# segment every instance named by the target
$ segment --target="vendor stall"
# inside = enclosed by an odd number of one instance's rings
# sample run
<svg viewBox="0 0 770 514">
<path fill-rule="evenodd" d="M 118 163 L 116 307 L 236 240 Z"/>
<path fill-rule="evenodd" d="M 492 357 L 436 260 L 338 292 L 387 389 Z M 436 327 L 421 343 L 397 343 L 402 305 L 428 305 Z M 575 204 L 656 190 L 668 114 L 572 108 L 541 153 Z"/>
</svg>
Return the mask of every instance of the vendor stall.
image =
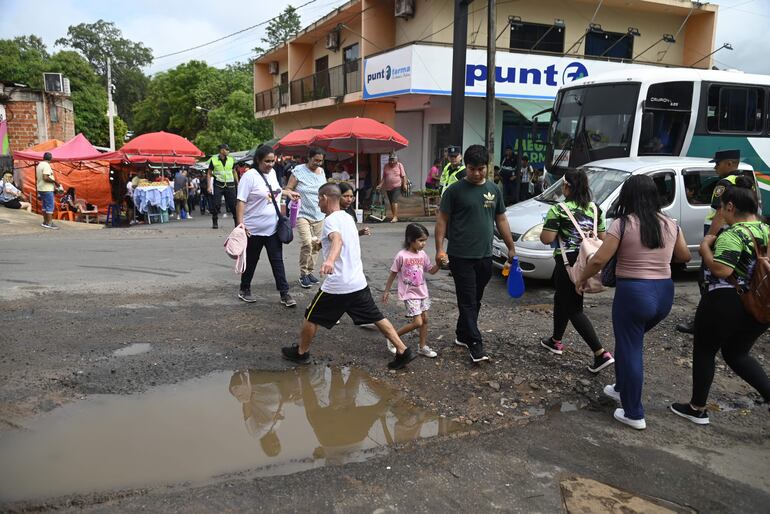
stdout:
<svg viewBox="0 0 770 514">
<path fill-rule="evenodd" d="M 137 213 L 144 215 L 147 223 L 158 222 L 163 223 L 168 222 L 169 217 L 168 213 L 174 206 L 174 193 L 173 186 L 166 181 L 156 182 L 151 182 L 144 180 L 140 180 L 133 190 L 133 201 Z"/>
</svg>

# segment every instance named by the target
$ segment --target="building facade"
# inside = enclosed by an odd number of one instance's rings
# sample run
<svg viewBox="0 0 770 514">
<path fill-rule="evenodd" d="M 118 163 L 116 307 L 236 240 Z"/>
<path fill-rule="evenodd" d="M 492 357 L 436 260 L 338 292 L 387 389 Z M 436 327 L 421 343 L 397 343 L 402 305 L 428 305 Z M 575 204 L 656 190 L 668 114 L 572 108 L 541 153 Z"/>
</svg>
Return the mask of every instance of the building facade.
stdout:
<svg viewBox="0 0 770 514">
<path fill-rule="evenodd" d="M 22 150 L 51 139 L 67 141 L 75 136 L 73 104 L 69 95 L 61 93 L 53 93 L 32 89 L 26 86 L 0 82 L 0 119 L 5 119 L 8 124 L 9 143 L 12 150 Z"/>
<path fill-rule="evenodd" d="M 340 117 L 370 117 L 391 126 L 410 140 L 410 146 L 398 153 L 413 183 L 422 185 L 434 158 L 440 157 L 442 148 L 459 142 L 448 141 L 449 133 L 454 0 L 352 0 L 304 29 L 293 39 L 258 58 L 254 64 L 255 117 L 272 119 L 277 138 L 299 128 L 322 127 Z M 507 144 L 528 155 L 535 166 L 544 160 L 544 148 L 533 139 L 532 115 L 551 107 L 558 87 L 582 77 L 633 66 L 691 66 L 711 68 L 709 53 L 713 50 L 718 6 L 682 0 L 526 0 L 511 2 L 498 1 L 496 16 L 496 70 L 490 74 L 486 67 L 487 1 L 477 0 L 469 3 L 463 147 L 484 142 L 485 94 L 487 77 L 494 77 L 496 85 L 495 162 Z M 376 169 L 379 159 L 372 158 L 371 166 Z M 541 115 L 536 120 L 547 123 L 547 116 Z M 543 122 L 536 130 L 545 131 Z"/>
</svg>

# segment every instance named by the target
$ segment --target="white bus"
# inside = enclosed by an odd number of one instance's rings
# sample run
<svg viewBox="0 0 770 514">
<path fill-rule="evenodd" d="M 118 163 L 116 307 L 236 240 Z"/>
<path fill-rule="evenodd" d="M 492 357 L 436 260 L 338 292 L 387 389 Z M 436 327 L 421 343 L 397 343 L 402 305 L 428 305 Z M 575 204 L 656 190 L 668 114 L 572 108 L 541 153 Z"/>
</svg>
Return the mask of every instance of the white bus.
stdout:
<svg viewBox="0 0 770 514">
<path fill-rule="evenodd" d="M 593 161 L 617 157 L 656 156 L 679 156 L 710 157 L 718 150 L 738 148 L 741 152 L 742 159 L 754 168 L 766 215 L 770 206 L 770 76 L 750 74 L 734 71 L 722 71 L 676 68 L 634 67 L 626 70 L 601 74 L 581 79 L 561 88 L 554 103 L 547 141 L 546 166 L 550 180 L 557 178 L 568 168 L 574 168 Z"/>
</svg>

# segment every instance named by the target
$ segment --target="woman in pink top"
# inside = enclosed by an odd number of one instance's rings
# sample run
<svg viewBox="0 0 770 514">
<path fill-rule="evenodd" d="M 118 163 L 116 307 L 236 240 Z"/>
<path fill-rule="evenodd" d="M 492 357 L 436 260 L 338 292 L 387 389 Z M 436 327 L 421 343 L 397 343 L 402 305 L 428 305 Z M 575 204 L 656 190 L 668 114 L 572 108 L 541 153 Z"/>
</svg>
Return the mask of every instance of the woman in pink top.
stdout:
<svg viewBox="0 0 770 514">
<path fill-rule="evenodd" d="M 588 263 L 576 287 L 580 289 L 588 278 L 596 274 L 612 257 L 616 257 L 616 288 L 612 311 L 613 327 L 615 338 L 615 361 L 616 383 L 605 387 L 603 392 L 622 404 L 614 413 L 615 419 L 636 429 L 646 428 L 641 398 L 643 382 L 643 336 L 669 314 L 673 303 L 674 287 L 671 277 L 671 262 L 688 262 L 691 257 L 682 233 L 676 223 L 661 212 L 661 201 L 655 182 L 647 175 L 635 175 L 626 180 L 615 203 L 607 215 L 615 219 L 602 246 Z"/>
<path fill-rule="evenodd" d="M 440 167 L 440 159 L 435 159 L 431 168 L 430 169 L 429 174 L 426 180 L 425 185 L 426 189 L 439 189 L 440 174 L 441 172 Z"/>
<path fill-rule="evenodd" d="M 387 195 L 390 204 L 392 215 L 391 223 L 398 222 L 398 204 L 401 195 L 401 191 L 405 178 L 405 171 L 403 165 L 399 162 L 395 153 L 391 153 L 389 157 L 389 161 L 383 168 L 383 174 L 382 181 L 377 187 L 377 189 L 384 189 Z"/>
<path fill-rule="evenodd" d="M 388 302 L 391 288 L 394 280 L 398 278 L 398 296 L 405 304 L 407 315 L 412 321 L 396 331 L 401 335 L 419 329 L 419 354 L 434 359 L 438 354 L 427 345 L 428 317 L 428 311 L 431 305 L 427 285 L 424 278 L 425 273 L 435 274 L 439 269 L 437 265 L 432 265 L 430 257 L 425 253 L 424 248 L 429 236 L 428 230 L 422 225 L 418 223 L 410 223 L 406 228 L 405 235 L 404 248 L 396 255 L 385 286 L 383 296 L 383 302 Z M 388 347 L 392 354 L 396 352 L 396 347 L 389 343 Z"/>
</svg>

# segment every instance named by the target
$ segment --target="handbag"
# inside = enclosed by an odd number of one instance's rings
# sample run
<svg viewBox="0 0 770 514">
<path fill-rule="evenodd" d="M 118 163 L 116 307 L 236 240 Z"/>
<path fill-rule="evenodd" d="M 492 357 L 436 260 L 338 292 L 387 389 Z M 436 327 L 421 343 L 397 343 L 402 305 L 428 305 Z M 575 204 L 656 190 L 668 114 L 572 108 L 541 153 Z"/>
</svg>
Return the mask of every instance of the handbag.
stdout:
<svg viewBox="0 0 770 514">
<path fill-rule="evenodd" d="M 561 249 L 561 253 L 565 268 L 572 282 L 577 284 L 587 264 L 590 259 L 602 245 L 602 241 L 596 236 L 597 230 L 598 207 L 594 204 L 593 223 L 593 234 L 585 234 L 566 204 L 562 203 L 558 204 L 565 212 L 581 237 L 578 255 L 574 265 L 569 264 L 566 254 L 566 249 L 560 236 L 559 243 Z M 584 293 L 596 293 L 601 292 L 604 288 L 599 277 L 601 273 L 597 273 L 586 281 Z"/>
<path fill-rule="evenodd" d="M 293 232 L 290 223 L 289 218 L 281 214 L 281 213 L 274 196 L 271 188 L 267 180 L 263 174 L 257 171 L 264 181 L 268 190 L 268 193 L 274 206 L 278 219 L 276 232 L 279 240 L 284 244 L 288 244 L 292 242 L 293 238 Z"/>
<path fill-rule="evenodd" d="M 601 280 L 603 286 L 610 287 L 616 287 L 616 273 L 617 257 L 625 230 L 626 219 L 624 216 L 619 219 L 620 225 L 620 239 L 618 244 L 618 248 L 615 254 L 605 265 L 601 272 Z"/>
</svg>

